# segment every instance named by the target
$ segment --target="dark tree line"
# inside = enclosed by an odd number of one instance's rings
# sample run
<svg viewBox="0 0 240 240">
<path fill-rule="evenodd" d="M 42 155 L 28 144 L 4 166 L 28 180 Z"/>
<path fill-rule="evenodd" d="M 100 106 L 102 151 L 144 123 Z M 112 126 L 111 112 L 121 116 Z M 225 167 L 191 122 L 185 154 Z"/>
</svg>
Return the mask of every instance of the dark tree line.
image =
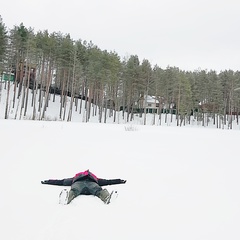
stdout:
<svg viewBox="0 0 240 240">
<path fill-rule="evenodd" d="M 20 116 L 26 116 L 29 101 L 33 110 L 31 118 L 40 120 L 45 119 L 49 101 L 55 101 L 57 94 L 61 99 L 61 106 L 59 110 L 59 119 L 71 121 L 73 111 L 84 112 L 85 122 L 93 116 L 99 115 L 99 122 L 106 122 L 107 117 L 113 117 L 113 121 L 116 122 L 116 113 L 120 110 L 127 121 L 131 121 L 137 112 L 143 119 L 143 123 L 146 124 L 146 107 L 143 103 L 146 95 L 154 96 L 158 102 L 158 111 L 153 112 L 155 125 L 155 114 L 159 114 L 158 121 L 166 121 L 167 115 L 176 116 L 178 126 L 190 122 L 191 117 L 205 126 L 211 119 L 218 128 L 227 124 L 231 129 L 234 118 L 238 121 L 240 98 L 240 73 L 229 70 L 225 70 L 219 73 L 213 70 L 183 71 L 176 67 L 169 67 L 163 69 L 156 65 L 152 66 L 147 59 L 140 61 L 136 54 L 122 60 L 116 52 L 102 50 L 91 42 L 80 40 L 73 40 L 70 35 L 57 32 L 50 33 L 46 30 L 35 33 L 32 28 L 28 29 L 22 24 L 8 30 L 0 17 L 0 74 L 5 76 L 4 87 L 9 90 L 11 80 L 14 84 L 14 95 L 12 101 L 7 93 L 5 118 L 8 118 L 8 112 L 9 104 L 20 111 Z"/>
</svg>

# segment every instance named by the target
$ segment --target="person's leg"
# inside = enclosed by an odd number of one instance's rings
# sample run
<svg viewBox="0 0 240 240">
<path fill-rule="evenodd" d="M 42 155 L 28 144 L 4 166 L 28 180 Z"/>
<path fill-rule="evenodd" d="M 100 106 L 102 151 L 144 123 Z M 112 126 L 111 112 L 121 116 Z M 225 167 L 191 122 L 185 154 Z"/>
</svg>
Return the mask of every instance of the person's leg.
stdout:
<svg viewBox="0 0 240 240">
<path fill-rule="evenodd" d="M 92 195 L 96 196 L 101 199 L 104 203 L 108 203 L 108 198 L 109 200 L 110 195 L 107 189 L 102 189 L 96 182 L 88 181 L 78 181 L 74 183 L 73 183 L 69 192 L 69 194 L 67 204 L 68 204 L 75 198 L 80 195 Z"/>
<path fill-rule="evenodd" d="M 100 198 L 105 204 L 108 204 L 109 202 L 110 194 L 107 189 L 102 189 L 102 190 L 98 192 L 96 196 Z"/>
<path fill-rule="evenodd" d="M 84 191 L 85 188 L 86 190 L 86 186 L 85 181 L 78 181 L 74 183 L 73 183 L 71 187 L 71 190 L 69 192 L 67 204 L 69 204 L 73 199 L 82 194 L 84 194 L 85 189 Z"/>
<path fill-rule="evenodd" d="M 71 189 L 69 192 L 67 203 L 68 204 L 76 197 L 78 196 L 74 194 L 76 193 Z"/>
<path fill-rule="evenodd" d="M 102 189 L 102 187 L 100 187 L 97 183 L 93 182 L 88 182 L 87 184 L 90 195 L 91 194 L 98 197 L 105 203 L 107 203 L 110 196 L 110 195 L 107 189 Z"/>
</svg>

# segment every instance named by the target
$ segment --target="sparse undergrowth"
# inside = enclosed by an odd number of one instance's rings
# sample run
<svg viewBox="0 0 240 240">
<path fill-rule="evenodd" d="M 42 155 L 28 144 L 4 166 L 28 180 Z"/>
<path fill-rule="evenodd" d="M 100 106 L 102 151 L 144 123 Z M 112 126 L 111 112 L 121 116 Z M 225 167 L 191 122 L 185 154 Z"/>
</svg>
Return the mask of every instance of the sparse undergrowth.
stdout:
<svg viewBox="0 0 240 240">
<path fill-rule="evenodd" d="M 127 125 L 123 128 L 125 128 L 125 131 L 138 131 L 138 128 L 134 127 L 136 126 L 131 125 Z"/>
</svg>

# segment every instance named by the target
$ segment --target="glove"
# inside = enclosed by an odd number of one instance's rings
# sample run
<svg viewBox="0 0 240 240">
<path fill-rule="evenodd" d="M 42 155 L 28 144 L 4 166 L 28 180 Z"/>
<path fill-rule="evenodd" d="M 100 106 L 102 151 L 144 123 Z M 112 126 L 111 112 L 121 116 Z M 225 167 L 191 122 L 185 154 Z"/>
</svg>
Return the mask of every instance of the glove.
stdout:
<svg viewBox="0 0 240 240">
<path fill-rule="evenodd" d="M 127 183 L 126 182 L 126 180 L 124 180 L 120 179 L 120 183 L 123 184 Z"/>
<path fill-rule="evenodd" d="M 56 179 L 48 179 L 50 180 L 45 180 L 41 181 L 42 184 L 57 185 L 61 186 L 64 185 L 64 179 L 60 180 Z M 70 185 L 68 184 L 65 186 L 70 186 L 71 184 Z"/>
<path fill-rule="evenodd" d="M 43 184 L 48 184 L 49 181 L 48 180 L 44 180 L 40 182 Z"/>
</svg>

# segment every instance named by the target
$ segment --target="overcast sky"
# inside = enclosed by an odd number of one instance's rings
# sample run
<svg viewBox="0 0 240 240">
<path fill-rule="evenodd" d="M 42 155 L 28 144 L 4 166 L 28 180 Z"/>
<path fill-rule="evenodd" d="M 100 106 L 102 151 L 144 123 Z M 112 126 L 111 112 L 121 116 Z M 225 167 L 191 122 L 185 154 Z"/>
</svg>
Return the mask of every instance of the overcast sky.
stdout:
<svg viewBox="0 0 240 240">
<path fill-rule="evenodd" d="M 56 32 L 69 33 L 74 40 L 80 39 L 90 41 L 90 40 L 102 50 L 115 51 L 122 57 L 132 55 L 138 55 L 140 59 L 148 59 L 153 65 L 157 64 L 160 68 L 165 68 L 169 65 L 178 67 L 183 70 L 190 70 L 203 69 L 220 71 L 225 69 L 240 70 L 240 0 L 67 0 L 2 0 L 0 4 L 0 13 L 6 26 L 11 29 L 13 25 L 18 25 L 22 22 L 27 27 L 33 27 L 35 31 L 42 30 L 49 30 L 49 32 Z"/>
</svg>

